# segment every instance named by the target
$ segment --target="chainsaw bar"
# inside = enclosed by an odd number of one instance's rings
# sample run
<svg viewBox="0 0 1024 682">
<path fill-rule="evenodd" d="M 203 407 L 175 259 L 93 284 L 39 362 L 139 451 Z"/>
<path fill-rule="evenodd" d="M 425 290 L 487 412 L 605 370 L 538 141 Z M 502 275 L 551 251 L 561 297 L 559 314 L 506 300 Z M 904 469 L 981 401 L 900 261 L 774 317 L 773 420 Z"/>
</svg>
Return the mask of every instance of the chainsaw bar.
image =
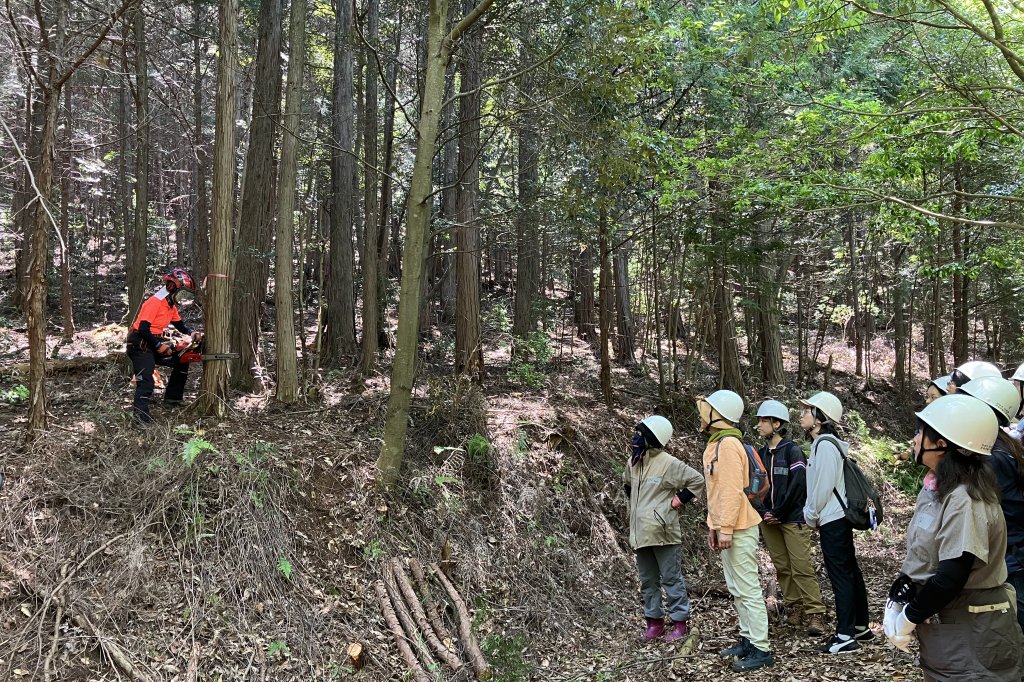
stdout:
<svg viewBox="0 0 1024 682">
<path fill-rule="evenodd" d="M 220 353 L 216 354 L 201 354 L 201 361 L 220 360 L 225 360 L 238 359 L 241 355 L 237 353 Z"/>
</svg>

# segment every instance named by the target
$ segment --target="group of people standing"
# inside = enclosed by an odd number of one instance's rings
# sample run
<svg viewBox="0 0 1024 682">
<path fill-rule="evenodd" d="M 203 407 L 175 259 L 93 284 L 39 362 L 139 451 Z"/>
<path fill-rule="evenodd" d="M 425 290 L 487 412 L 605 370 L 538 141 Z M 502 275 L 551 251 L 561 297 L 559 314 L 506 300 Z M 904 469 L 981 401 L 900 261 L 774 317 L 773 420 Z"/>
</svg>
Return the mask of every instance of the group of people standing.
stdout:
<svg viewBox="0 0 1024 682">
<path fill-rule="evenodd" d="M 685 505 L 707 490 L 708 546 L 721 555 L 724 577 L 738 614 L 739 640 L 719 653 L 739 673 L 774 664 L 768 637 L 767 605 L 760 584 L 757 553 L 759 535 L 771 557 L 788 612 L 787 623 L 813 636 L 829 635 L 820 650 L 828 655 L 852 652 L 873 638 L 867 592 L 854 547 L 853 526 L 848 519 L 844 462 L 851 446 L 840 437 L 844 406 L 834 394 L 822 391 L 799 401 L 799 420 L 793 425 L 788 407 L 778 400 L 763 401 L 756 410 L 756 430 L 765 443 L 757 450 L 771 486 L 763 500 L 752 493 L 752 462 L 739 427 L 746 413 L 743 398 L 725 389 L 697 401 L 700 429 L 707 437 L 702 473 L 664 451 L 674 431 L 666 417 L 651 416 L 638 423 L 623 478 L 629 505 L 630 543 L 636 554 L 647 627 L 642 640 L 678 641 L 689 634 L 690 605 L 682 572 L 680 514 Z M 896 647 L 906 649 L 915 637 L 920 641 L 919 660 L 927 680 L 1021 680 L 1024 669 L 1024 456 L 1019 440 L 1024 420 L 1013 426 L 1024 404 L 1024 365 L 1008 380 L 990 363 L 972 362 L 929 384 L 925 408 L 918 413 L 911 455 L 927 471 L 907 535 L 907 556 L 889 594 L 882 625 L 886 636 Z M 835 628 L 826 625 L 826 611 L 811 556 L 811 529 L 817 529 L 823 560 L 835 600 Z M 808 454 L 790 438 L 789 430 L 796 425 L 811 442 Z"/>
</svg>

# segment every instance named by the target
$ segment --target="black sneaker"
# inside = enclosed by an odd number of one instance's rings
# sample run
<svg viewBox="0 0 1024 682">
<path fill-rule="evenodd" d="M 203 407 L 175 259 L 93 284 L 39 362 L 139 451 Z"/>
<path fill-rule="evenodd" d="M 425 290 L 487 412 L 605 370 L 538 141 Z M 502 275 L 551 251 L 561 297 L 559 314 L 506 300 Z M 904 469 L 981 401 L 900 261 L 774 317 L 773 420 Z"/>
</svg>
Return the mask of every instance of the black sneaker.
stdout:
<svg viewBox="0 0 1024 682">
<path fill-rule="evenodd" d="M 857 626 L 854 635 L 854 639 L 860 642 L 869 642 L 874 640 L 876 636 L 870 628 L 866 626 Z"/>
<path fill-rule="evenodd" d="M 762 651 L 756 647 L 750 646 L 750 651 L 744 656 L 735 661 L 731 667 L 734 672 L 745 672 L 773 665 L 775 661 L 773 655 L 770 651 Z"/>
<path fill-rule="evenodd" d="M 735 645 L 719 651 L 719 656 L 725 658 L 741 658 L 749 654 L 754 648 L 747 638 L 741 636 Z"/>
<path fill-rule="evenodd" d="M 860 648 L 857 640 L 853 637 L 836 634 L 821 648 L 822 653 L 845 653 L 855 651 Z"/>
</svg>

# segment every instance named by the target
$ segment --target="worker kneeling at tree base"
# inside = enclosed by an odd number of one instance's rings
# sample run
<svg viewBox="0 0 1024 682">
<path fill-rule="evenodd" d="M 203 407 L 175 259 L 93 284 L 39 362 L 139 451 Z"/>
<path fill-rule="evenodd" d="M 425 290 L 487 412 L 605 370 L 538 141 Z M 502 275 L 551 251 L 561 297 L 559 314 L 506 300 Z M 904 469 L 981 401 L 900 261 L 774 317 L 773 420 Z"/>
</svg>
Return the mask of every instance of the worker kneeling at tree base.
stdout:
<svg viewBox="0 0 1024 682">
<path fill-rule="evenodd" d="M 127 337 L 127 354 L 132 363 L 136 382 L 133 404 L 133 417 L 140 423 L 147 424 L 153 421 L 150 412 L 150 401 L 154 388 L 154 372 L 156 365 L 170 366 L 173 370 L 165 391 L 164 404 L 177 405 L 182 404 L 188 371 L 188 364 L 181 361 L 175 353 L 174 345 L 161 338 L 166 328 L 172 326 L 183 334 L 191 335 L 195 343 L 202 339 L 202 332 L 192 332 L 181 319 L 177 307 L 180 297 L 193 295 L 195 291 L 194 280 L 188 272 L 180 268 L 176 268 L 163 277 L 164 286 L 143 303 Z"/>
</svg>

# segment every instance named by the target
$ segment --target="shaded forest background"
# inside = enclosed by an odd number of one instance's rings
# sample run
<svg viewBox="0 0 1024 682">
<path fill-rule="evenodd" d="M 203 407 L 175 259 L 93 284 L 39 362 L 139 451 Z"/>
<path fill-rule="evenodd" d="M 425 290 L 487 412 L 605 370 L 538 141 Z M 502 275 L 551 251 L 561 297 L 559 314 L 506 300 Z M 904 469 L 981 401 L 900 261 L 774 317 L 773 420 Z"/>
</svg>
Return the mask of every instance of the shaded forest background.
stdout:
<svg viewBox="0 0 1024 682">
<path fill-rule="evenodd" d="M 366 628 L 384 628 L 368 585 L 398 556 L 447 561 L 463 592 L 475 594 L 489 657 L 542 678 L 545 659 L 570 676 L 585 668 L 626 673 L 577 649 L 560 665 L 554 640 L 524 657 L 525 638 L 570 618 L 607 621 L 613 638 L 630 608 L 614 480 L 632 423 L 656 409 L 677 421 L 679 456 L 696 458 L 691 398 L 722 386 L 755 400 L 830 387 L 861 414 L 850 426 L 898 504 L 915 486 L 915 472 L 892 461 L 922 382 L 973 358 L 1015 367 L 1024 355 L 1021 312 L 1023 12 L 1013 3 L 905 2 L 428 2 L 284 0 L 11 2 L 4 7 L 0 69 L 0 396 L 8 459 L 5 603 L 13 615 L 6 637 L 8 668 L 78 678 L 29 633 L 85 627 L 51 608 L 89 612 L 134 644 L 128 657 L 159 679 L 151 639 L 162 627 L 125 623 L 126 612 L 159 613 L 148 587 L 162 569 L 190 644 L 155 647 L 190 680 L 214 672 L 192 661 L 211 660 L 230 678 L 249 666 L 318 678 L 345 667 L 344 656 L 313 641 L 323 627 L 345 641 L 373 641 Z M 164 271 L 186 266 L 206 288 L 182 314 L 208 333 L 209 351 L 239 353 L 239 361 L 206 364 L 194 407 L 141 436 L 127 424 L 127 377 L 116 361 L 125 328 Z M 66 602 L 37 596 L 61 585 L 69 556 L 88 588 Z M 236 624 L 225 642 L 208 641 L 216 613 Z M 308 612 L 344 593 L 350 615 Z M 253 586 L 218 594 L 216 580 L 237 583 L 240 565 Z M 554 597 L 557 576 L 587 598 Z M 697 544 L 693 568 L 714 563 Z M 598 569 L 569 564 L 589 551 Z M 373 675 L 393 670 L 379 651 Z M 542 577 L 536 585 L 520 585 L 524 569 Z M 895 551 L 900 530 L 880 548 Z M 279 613 L 254 609 L 277 600 Z"/>
</svg>

